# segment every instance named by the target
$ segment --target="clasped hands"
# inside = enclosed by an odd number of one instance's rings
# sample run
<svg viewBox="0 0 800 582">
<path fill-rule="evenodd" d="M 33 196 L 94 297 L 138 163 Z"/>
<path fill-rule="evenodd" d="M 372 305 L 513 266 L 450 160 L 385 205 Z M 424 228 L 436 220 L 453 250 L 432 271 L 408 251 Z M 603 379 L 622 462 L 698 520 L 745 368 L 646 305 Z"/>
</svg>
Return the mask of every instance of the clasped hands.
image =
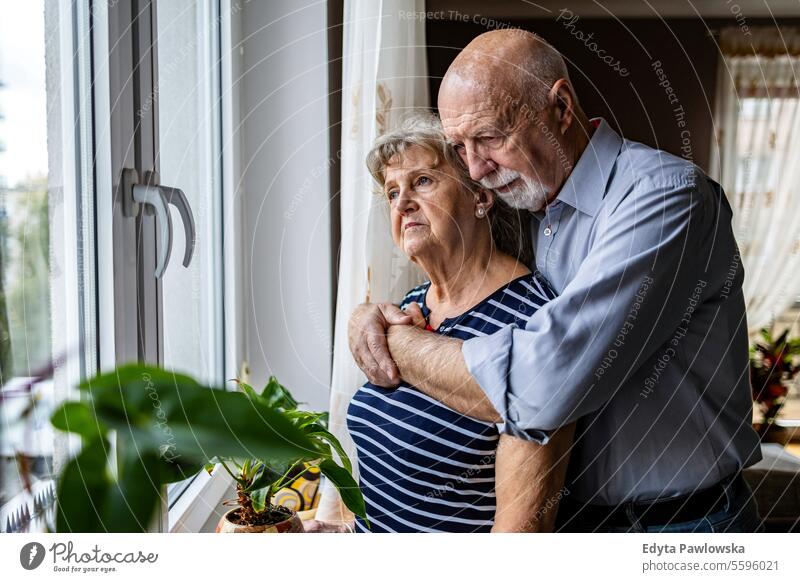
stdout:
<svg viewBox="0 0 800 582">
<path fill-rule="evenodd" d="M 371 383 L 384 387 L 396 387 L 401 380 L 398 368 L 389 350 L 389 335 L 399 332 L 401 327 L 416 327 L 424 330 L 427 323 L 417 302 L 412 302 L 404 311 L 391 303 L 361 304 L 355 309 L 348 322 L 348 341 L 351 352 L 359 368 L 364 372 Z"/>
</svg>

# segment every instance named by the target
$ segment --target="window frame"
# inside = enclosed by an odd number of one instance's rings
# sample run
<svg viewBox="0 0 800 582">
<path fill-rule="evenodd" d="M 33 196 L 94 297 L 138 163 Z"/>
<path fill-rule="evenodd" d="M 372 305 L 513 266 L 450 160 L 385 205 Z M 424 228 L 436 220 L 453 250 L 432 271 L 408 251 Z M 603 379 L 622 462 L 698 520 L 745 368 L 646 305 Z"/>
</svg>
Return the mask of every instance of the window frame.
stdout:
<svg viewBox="0 0 800 582">
<path fill-rule="evenodd" d="M 238 37 L 240 10 L 234 8 L 230 0 L 210 0 L 210 19 L 218 22 L 216 37 L 213 41 L 212 58 L 220 62 L 215 97 L 219 139 L 214 140 L 214 160 L 220 160 L 221 181 L 215 205 L 221 215 L 215 222 L 219 227 L 222 245 L 221 259 L 222 315 L 224 335 L 223 370 L 226 378 L 236 378 L 244 347 L 241 300 L 242 279 L 240 231 L 242 222 L 241 202 L 236 195 L 240 163 L 238 108 L 238 51 L 234 51 L 233 39 Z M 98 266 L 101 273 L 114 273 L 113 281 L 106 278 L 98 290 L 100 353 L 100 369 L 111 369 L 119 362 L 140 358 L 150 362 L 154 354 L 160 362 L 163 358 L 163 349 L 160 344 L 156 353 L 151 350 L 153 335 L 139 346 L 131 334 L 124 333 L 136 327 L 136 309 L 121 308 L 125 289 L 131 287 L 130 274 L 115 268 L 114 233 L 121 225 L 116 223 L 114 194 L 98 200 Z M 181 483 L 171 485 L 173 496 L 167 504 L 167 490 L 156 530 L 161 531 L 197 531 L 211 516 L 228 490 L 231 480 L 225 472 L 217 470 L 211 475 L 203 471 Z M 99 191 L 113 192 L 115 178 L 123 164 L 133 162 L 130 156 L 126 158 L 111 138 L 115 114 L 121 111 L 112 111 L 110 96 L 121 92 L 120 82 L 132 73 L 116 67 L 116 87 L 106 59 L 95 59 L 96 120 L 110 120 L 106 128 L 96 127 L 97 139 L 96 174 Z M 115 26 L 113 10 L 122 10 L 121 18 L 130 18 L 130 1 L 122 1 L 120 6 L 95 1 L 93 35 L 95 53 L 108 56 L 110 48 L 109 22 Z M 137 261 L 137 267 L 148 273 L 153 270 L 157 246 L 142 240 L 155 241 L 155 233 L 144 235 L 137 241 L 144 258 Z M 140 96 L 154 89 L 146 83 L 156 78 L 155 58 L 138 77 Z M 155 3 L 147 3 L 151 14 L 149 30 L 139 31 L 139 43 L 150 43 L 155 47 Z M 155 317 L 148 310 L 160 304 L 161 282 L 157 282 L 146 296 L 145 317 Z M 157 140 L 157 107 L 152 107 L 152 135 L 146 131 L 143 140 Z M 130 55 L 122 54 L 122 60 L 129 59 Z M 127 247 L 136 249 L 136 243 Z"/>
<path fill-rule="evenodd" d="M 222 279 L 223 289 L 224 369 L 226 378 L 237 378 L 244 363 L 243 307 L 240 299 L 243 286 L 242 251 L 241 235 L 243 222 L 241 196 L 237 196 L 240 180 L 241 131 L 239 101 L 239 91 L 241 74 L 239 42 L 241 27 L 240 15 L 241 7 L 230 0 L 215 0 L 216 17 L 219 21 L 216 59 L 220 61 L 219 92 L 219 119 L 221 126 L 221 193 Z M 216 511 L 234 481 L 218 464 L 210 476 L 204 471 L 194 476 L 181 493 L 170 505 L 167 521 L 169 532 L 198 532 Z"/>
</svg>

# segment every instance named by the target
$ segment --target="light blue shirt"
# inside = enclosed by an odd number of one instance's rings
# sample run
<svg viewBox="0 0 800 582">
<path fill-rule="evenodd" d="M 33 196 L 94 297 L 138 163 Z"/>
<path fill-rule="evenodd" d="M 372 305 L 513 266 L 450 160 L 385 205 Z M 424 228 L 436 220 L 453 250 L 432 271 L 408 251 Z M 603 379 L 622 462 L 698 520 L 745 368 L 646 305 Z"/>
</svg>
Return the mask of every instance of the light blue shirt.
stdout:
<svg viewBox="0 0 800 582">
<path fill-rule="evenodd" d="M 744 274 L 731 226 L 731 208 L 721 188 L 690 162 L 644 145 L 624 140 L 603 120 L 555 200 L 532 218 L 536 265 L 560 295 L 531 316 L 525 329 L 512 325 L 495 334 L 466 341 L 462 347 L 467 366 L 503 418 L 507 433 L 545 443 L 551 430 L 578 419 L 566 486 L 575 500 L 605 505 L 681 495 L 708 486 L 761 459 L 759 440 L 751 425 L 752 407 L 749 380 L 748 342 L 742 284 Z"/>
</svg>

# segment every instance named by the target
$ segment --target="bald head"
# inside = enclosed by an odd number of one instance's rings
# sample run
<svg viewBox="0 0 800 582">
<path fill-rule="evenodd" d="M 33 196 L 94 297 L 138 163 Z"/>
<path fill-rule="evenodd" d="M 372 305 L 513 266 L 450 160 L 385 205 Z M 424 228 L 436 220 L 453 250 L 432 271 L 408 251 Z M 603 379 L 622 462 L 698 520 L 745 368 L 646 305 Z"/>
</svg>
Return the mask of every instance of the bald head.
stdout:
<svg viewBox="0 0 800 582">
<path fill-rule="evenodd" d="M 588 142 L 591 126 L 578 104 L 567 75 L 566 65 L 558 52 L 541 38 L 529 32 L 515 29 L 488 32 L 477 37 L 458 55 L 447 71 L 439 91 L 439 112 L 446 135 L 468 168 L 472 179 L 492 190 L 514 207 L 537 211 L 555 196 Z"/>
<path fill-rule="evenodd" d="M 541 109 L 547 102 L 547 95 L 554 83 L 560 79 L 568 79 L 566 64 L 560 54 L 542 38 L 530 32 L 517 29 L 507 29 L 488 32 L 473 39 L 453 61 L 443 79 L 439 94 L 440 108 L 448 102 L 451 96 L 468 92 L 479 98 L 495 102 L 501 99 L 506 101 L 515 100 L 517 104 L 526 103 L 535 110 Z"/>
</svg>

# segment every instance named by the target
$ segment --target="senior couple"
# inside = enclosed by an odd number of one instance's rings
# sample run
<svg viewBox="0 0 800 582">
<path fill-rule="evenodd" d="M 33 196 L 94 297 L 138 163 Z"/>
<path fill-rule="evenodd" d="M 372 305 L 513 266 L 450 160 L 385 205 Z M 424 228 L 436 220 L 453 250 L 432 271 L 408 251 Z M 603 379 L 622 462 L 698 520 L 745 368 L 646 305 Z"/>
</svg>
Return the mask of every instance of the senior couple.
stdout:
<svg viewBox="0 0 800 582">
<path fill-rule="evenodd" d="M 427 274 L 428 282 L 409 291 L 400 305 L 364 304 L 353 313 L 348 331 L 354 359 L 369 379 L 348 405 L 347 425 L 357 447 L 360 479 L 370 523 L 312 523 L 315 531 L 452 532 L 604 531 L 609 532 L 744 532 L 760 530 L 757 509 L 740 471 L 760 459 L 759 441 L 751 426 L 747 336 L 740 266 L 731 226 L 731 209 L 720 187 L 689 162 L 620 137 L 604 120 L 589 120 L 579 104 L 560 54 L 535 34 L 505 30 L 479 35 L 457 56 L 442 81 L 438 99 L 440 118 L 416 116 L 399 130 L 378 138 L 366 161 L 390 208 L 393 241 Z"/>
</svg>

